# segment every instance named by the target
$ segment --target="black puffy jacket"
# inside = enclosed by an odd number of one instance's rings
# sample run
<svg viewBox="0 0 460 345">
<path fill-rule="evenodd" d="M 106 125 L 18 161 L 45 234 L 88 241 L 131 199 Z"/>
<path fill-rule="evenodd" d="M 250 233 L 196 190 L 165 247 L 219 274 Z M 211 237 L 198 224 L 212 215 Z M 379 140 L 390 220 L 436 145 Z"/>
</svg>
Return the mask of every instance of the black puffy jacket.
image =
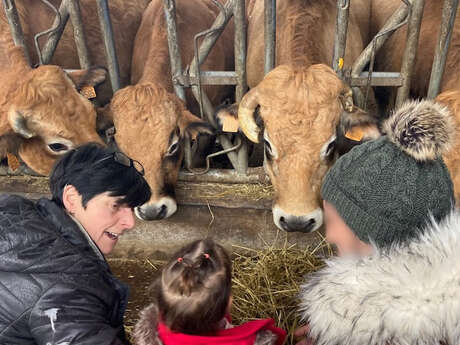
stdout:
<svg viewBox="0 0 460 345">
<path fill-rule="evenodd" d="M 123 316 L 127 299 L 127 288 L 112 275 L 109 267 L 105 260 L 98 256 L 78 226 L 61 207 L 47 199 L 42 199 L 35 203 L 22 197 L 2 195 L 0 199 L 0 344 L 43 345 L 70 345 L 79 344 L 116 345 L 126 343 L 123 327 Z"/>
</svg>

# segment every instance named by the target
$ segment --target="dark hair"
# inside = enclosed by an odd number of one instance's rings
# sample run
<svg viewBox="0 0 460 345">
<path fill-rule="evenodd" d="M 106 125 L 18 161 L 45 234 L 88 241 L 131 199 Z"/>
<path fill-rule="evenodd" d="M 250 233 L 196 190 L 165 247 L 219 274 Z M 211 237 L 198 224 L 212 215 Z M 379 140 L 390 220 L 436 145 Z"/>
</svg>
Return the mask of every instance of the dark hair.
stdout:
<svg viewBox="0 0 460 345">
<path fill-rule="evenodd" d="M 210 239 L 196 241 L 186 246 L 173 255 L 172 259 L 165 267 L 155 284 L 156 300 L 162 320 L 169 329 L 176 332 L 191 334 L 204 334 L 217 331 L 219 323 L 225 315 L 231 294 L 231 260 L 223 247 Z"/>
<path fill-rule="evenodd" d="M 142 205 L 150 199 L 151 195 L 150 187 L 141 174 L 133 167 L 126 166 L 118 162 L 113 158 L 103 159 L 113 155 L 113 150 L 96 143 L 89 143 L 72 150 L 61 157 L 55 164 L 51 173 L 49 182 L 53 200 L 63 208 L 62 196 L 64 187 L 68 185 L 74 186 L 82 196 L 82 204 L 84 208 L 90 200 L 97 195 L 108 191 L 110 196 L 120 196 L 123 198 L 118 201 L 119 204 L 127 205 L 132 208 Z"/>
</svg>

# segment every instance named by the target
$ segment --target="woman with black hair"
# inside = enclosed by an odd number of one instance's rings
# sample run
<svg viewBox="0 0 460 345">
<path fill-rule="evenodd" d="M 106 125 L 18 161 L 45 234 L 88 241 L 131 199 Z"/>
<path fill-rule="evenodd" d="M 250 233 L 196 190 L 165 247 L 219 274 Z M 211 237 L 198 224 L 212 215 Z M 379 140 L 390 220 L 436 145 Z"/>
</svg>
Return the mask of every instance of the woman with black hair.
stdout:
<svg viewBox="0 0 460 345">
<path fill-rule="evenodd" d="M 120 236 L 135 225 L 133 209 L 149 200 L 151 192 L 144 178 L 142 166 L 120 152 L 114 152 L 98 144 L 87 144 L 65 154 L 55 165 L 50 177 L 51 200 L 43 198 L 36 202 L 15 195 L 4 195 L 0 197 L 0 344 L 29 344 L 34 345 L 93 344 L 110 345 L 127 344 L 123 328 L 123 316 L 127 300 L 127 287 L 113 276 L 104 256 L 112 251 Z"/>
</svg>

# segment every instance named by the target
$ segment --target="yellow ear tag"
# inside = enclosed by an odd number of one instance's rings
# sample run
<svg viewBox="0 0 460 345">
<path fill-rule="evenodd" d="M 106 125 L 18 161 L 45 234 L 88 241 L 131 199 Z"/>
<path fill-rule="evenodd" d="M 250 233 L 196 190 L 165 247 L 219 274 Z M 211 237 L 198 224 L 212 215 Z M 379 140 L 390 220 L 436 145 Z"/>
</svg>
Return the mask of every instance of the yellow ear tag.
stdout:
<svg viewBox="0 0 460 345">
<path fill-rule="evenodd" d="M 362 140 L 364 136 L 364 132 L 362 128 L 362 127 L 357 126 L 359 127 L 354 127 L 347 131 L 344 136 L 349 139 L 355 141 L 360 141 Z"/>
<path fill-rule="evenodd" d="M 9 153 L 7 153 L 7 160 L 9 168 L 14 172 L 15 171 L 20 167 L 20 163 L 18 158 L 16 155 Z"/>
<path fill-rule="evenodd" d="M 80 94 L 86 98 L 89 99 L 95 98 L 96 97 L 96 93 L 94 87 L 90 86 L 83 86 L 80 91 Z"/>
<path fill-rule="evenodd" d="M 343 58 L 339 58 L 338 67 L 339 70 L 342 70 L 344 64 L 344 60 Z"/>
<path fill-rule="evenodd" d="M 238 119 L 232 116 L 228 115 L 229 116 L 225 116 L 223 120 L 223 126 L 222 130 L 225 132 L 231 132 L 233 133 L 238 132 L 239 124 Z"/>
</svg>

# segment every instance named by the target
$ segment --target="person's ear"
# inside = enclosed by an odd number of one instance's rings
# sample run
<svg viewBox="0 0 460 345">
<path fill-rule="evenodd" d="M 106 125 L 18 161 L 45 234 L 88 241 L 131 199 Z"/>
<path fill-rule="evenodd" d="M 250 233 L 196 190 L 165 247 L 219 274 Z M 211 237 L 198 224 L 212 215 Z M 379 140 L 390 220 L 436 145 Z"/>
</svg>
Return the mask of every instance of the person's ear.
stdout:
<svg viewBox="0 0 460 345">
<path fill-rule="evenodd" d="M 66 185 L 63 190 L 62 200 L 65 208 L 70 214 L 74 214 L 75 212 L 81 204 L 81 195 L 73 185 Z"/>
</svg>

